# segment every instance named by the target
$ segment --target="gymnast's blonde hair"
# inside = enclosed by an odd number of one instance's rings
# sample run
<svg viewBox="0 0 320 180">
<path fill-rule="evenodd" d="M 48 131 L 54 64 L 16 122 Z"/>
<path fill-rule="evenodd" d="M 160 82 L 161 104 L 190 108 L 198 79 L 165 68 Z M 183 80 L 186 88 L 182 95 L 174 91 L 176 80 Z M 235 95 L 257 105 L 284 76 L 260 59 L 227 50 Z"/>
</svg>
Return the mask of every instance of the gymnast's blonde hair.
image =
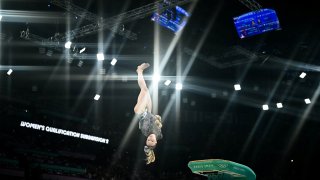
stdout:
<svg viewBox="0 0 320 180">
<path fill-rule="evenodd" d="M 149 147 L 148 146 L 146 151 L 145 149 L 146 159 L 146 163 L 147 165 L 155 161 L 155 155 L 153 149 Z"/>
<path fill-rule="evenodd" d="M 155 115 L 156 121 L 155 119 L 155 124 L 160 128 L 162 128 L 162 125 L 161 116 L 157 115 Z"/>
<path fill-rule="evenodd" d="M 155 147 L 156 146 L 151 147 L 145 146 L 145 151 L 144 149 L 146 156 L 146 164 L 149 164 L 155 161 L 155 154 L 153 150 Z M 157 115 L 155 115 L 155 124 L 160 128 L 162 128 L 162 125 L 161 116 Z"/>
</svg>

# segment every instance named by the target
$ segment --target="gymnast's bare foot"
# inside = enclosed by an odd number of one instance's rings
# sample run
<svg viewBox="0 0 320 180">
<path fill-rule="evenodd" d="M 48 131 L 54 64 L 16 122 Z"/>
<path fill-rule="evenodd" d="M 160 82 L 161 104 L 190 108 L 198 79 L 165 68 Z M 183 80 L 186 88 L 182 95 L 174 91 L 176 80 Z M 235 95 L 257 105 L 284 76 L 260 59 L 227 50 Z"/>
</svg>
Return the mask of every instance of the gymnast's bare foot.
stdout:
<svg viewBox="0 0 320 180">
<path fill-rule="evenodd" d="M 143 70 L 144 70 L 150 66 L 150 64 L 148 63 L 143 63 L 137 67 L 137 74 L 139 72 L 143 72 Z"/>
</svg>

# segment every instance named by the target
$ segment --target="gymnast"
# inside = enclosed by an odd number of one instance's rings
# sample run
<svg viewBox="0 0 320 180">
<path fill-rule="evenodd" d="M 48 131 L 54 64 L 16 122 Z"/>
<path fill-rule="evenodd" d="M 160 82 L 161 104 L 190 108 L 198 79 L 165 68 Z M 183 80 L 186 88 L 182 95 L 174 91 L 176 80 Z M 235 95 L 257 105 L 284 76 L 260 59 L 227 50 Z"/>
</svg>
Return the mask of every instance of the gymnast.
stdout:
<svg viewBox="0 0 320 180">
<path fill-rule="evenodd" d="M 146 145 L 144 147 L 144 151 L 146 155 L 146 164 L 149 164 L 155 161 L 155 157 L 154 150 L 157 144 L 157 140 L 161 140 L 163 136 L 161 130 L 162 127 L 161 116 L 152 114 L 151 112 L 152 108 L 152 103 L 150 94 L 143 76 L 143 71 L 151 65 L 148 63 L 142 63 L 142 64 L 138 66 L 136 71 L 138 75 L 138 84 L 140 88 L 140 92 L 138 97 L 137 102 L 134 108 L 134 111 L 138 117 L 139 123 L 139 128 L 141 131 L 143 135 L 147 137 L 146 141 Z"/>
</svg>

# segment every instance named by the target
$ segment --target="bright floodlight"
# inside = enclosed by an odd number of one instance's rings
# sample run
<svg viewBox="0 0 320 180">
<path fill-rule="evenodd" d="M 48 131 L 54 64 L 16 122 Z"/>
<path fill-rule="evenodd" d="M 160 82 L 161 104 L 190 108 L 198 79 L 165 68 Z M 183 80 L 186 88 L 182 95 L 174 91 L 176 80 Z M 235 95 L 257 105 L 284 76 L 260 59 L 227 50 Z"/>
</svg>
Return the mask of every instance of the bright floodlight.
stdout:
<svg viewBox="0 0 320 180">
<path fill-rule="evenodd" d="M 110 64 L 113 66 L 117 63 L 117 59 L 115 58 L 113 58 Z"/>
<path fill-rule="evenodd" d="M 9 69 L 7 73 L 7 75 L 12 75 L 10 74 L 14 71 L 11 69 Z"/>
<path fill-rule="evenodd" d="M 163 83 L 167 86 L 169 86 L 171 84 L 171 80 L 167 80 Z"/>
<path fill-rule="evenodd" d="M 306 75 L 306 73 L 304 72 L 302 72 L 299 77 L 303 79 Z"/>
<path fill-rule="evenodd" d="M 0 14 L 0 22 L 2 20 L 2 16 Z"/>
<path fill-rule="evenodd" d="M 85 47 L 81 49 L 80 52 L 81 53 L 82 53 L 87 49 Z"/>
<path fill-rule="evenodd" d="M 97 56 L 97 60 L 102 61 L 104 60 L 104 54 L 102 53 L 98 53 Z"/>
<path fill-rule="evenodd" d="M 65 47 L 66 49 L 70 49 L 72 42 L 69 41 L 65 43 Z"/>
<path fill-rule="evenodd" d="M 306 104 L 310 104 L 311 102 L 312 101 L 308 98 L 304 100 Z"/>
<path fill-rule="evenodd" d="M 183 85 L 181 83 L 177 83 L 176 86 L 176 90 L 182 90 Z"/>
<path fill-rule="evenodd" d="M 264 105 L 262 106 L 263 110 L 269 110 L 269 106 L 268 105 Z"/>
<path fill-rule="evenodd" d="M 99 100 L 100 96 L 101 95 L 96 94 L 94 98 L 94 100 Z"/>
<path fill-rule="evenodd" d="M 237 91 L 241 90 L 241 86 L 239 84 L 235 84 L 234 87 L 235 90 Z"/>
<path fill-rule="evenodd" d="M 152 78 L 155 83 L 158 83 L 160 80 L 160 75 L 158 74 L 154 74 Z"/>
<path fill-rule="evenodd" d="M 277 103 L 276 106 L 277 104 L 277 108 L 282 108 L 283 107 L 282 103 Z"/>
</svg>

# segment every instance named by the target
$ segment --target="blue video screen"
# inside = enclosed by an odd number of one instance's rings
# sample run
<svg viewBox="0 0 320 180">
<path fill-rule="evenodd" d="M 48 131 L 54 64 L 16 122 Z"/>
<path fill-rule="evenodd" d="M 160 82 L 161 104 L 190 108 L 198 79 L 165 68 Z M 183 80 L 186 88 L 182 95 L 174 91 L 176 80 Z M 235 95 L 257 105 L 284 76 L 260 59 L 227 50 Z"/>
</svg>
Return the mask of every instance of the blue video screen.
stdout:
<svg viewBox="0 0 320 180">
<path fill-rule="evenodd" d="M 252 36 L 266 32 L 281 29 L 278 18 L 275 11 L 271 9 L 261 9 L 259 10 L 250 12 L 237 17 L 234 17 L 234 22 L 238 35 L 241 39 L 247 37 Z"/>
<path fill-rule="evenodd" d="M 182 8 L 178 6 L 173 7 L 175 8 L 167 9 L 160 14 L 158 13 L 154 13 L 151 18 L 151 20 L 156 22 L 162 26 L 166 28 L 171 30 L 176 33 L 180 31 L 186 24 L 187 22 L 187 18 L 189 17 L 189 13 L 185 10 Z"/>
</svg>

